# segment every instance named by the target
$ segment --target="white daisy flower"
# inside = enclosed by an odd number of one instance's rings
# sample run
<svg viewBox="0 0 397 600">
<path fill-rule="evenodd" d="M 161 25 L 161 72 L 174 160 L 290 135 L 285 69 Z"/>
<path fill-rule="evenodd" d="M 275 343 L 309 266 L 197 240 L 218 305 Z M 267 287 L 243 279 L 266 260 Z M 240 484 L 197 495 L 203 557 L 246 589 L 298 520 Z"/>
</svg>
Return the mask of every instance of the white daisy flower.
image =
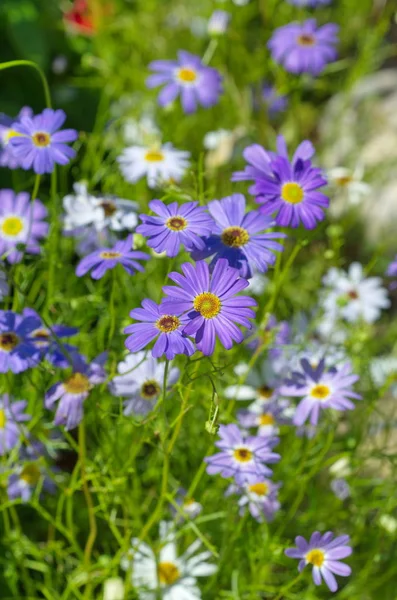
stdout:
<svg viewBox="0 0 397 600">
<path fill-rule="evenodd" d="M 118 159 L 122 173 L 126 180 L 134 184 L 143 177 L 147 177 L 148 187 L 153 188 L 162 183 L 173 181 L 179 182 L 183 176 L 189 165 L 190 152 L 177 150 L 169 143 L 159 146 L 148 147 L 142 146 L 130 146 L 126 148 Z"/>
<path fill-rule="evenodd" d="M 231 17 L 230 13 L 223 10 L 215 10 L 210 17 L 208 21 L 207 28 L 209 35 L 215 35 L 215 36 L 224 34 L 226 32 Z"/>
<path fill-rule="evenodd" d="M 371 186 L 366 183 L 362 180 L 364 172 L 364 170 L 361 166 L 357 166 L 355 169 L 351 169 L 344 167 L 336 167 L 328 171 L 328 175 L 329 181 L 333 188 L 345 196 L 350 204 L 355 205 L 359 204 L 362 199 L 371 192 Z"/>
<path fill-rule="evenodd" d="M 390 305 L 390 301 L 387 296 L 387 290 L 381 286 L 382 280 L 378 277 L 365 277 L 362 266 L 359 262 L 355 262 L 350 265 L 348 272 L 334 268 L 330 270 L 323 280 L 328 289 L 326 291 L 322 300 L 322 305 L 327 315 L 332 318 L 342 318 L 349 322 L 355 323 L 361 319 L 368 323 L 373 323 L 380 317 L 382 309 L 387 309 Z"/>
<path fill-rule="evenodd" d="M 145 543 L 136 538 L 132 539 L 132 548 L 129 557 L 122 559 L 121 567 L 126 570 L 132 567 L 132 582 L 135 588 L 139 589 L 139 600 L 156 600 L 159 589 L 163 600 L 201 600 L 201 591 L 197 586 L 197 577 L 209 576 L 215 573 L 217 569 L 216 565 L 207 562 L 211 555 L 210 551 L 206 551 L 196 554 L 201 545 L 200 539 L 192 543 L 182 555 L 178 556 L 177 548 L 175 540 L 175 531 L 171 523 L 162 521 L 160 527 L 161 548 L 157 557 L 151 548 Z"/>
<path fill-rule="evenodd" d="M 161 133 L 155 122 L 153 117 L 149 114 L 145 114 L 139 119 L 128 118 L 123 127 L 124 138 L 127 144 L 137 144 L 142 145 L 154 143 L 159 139 Z"/>
<path fill-rule="evenodd" d="M 74 184 L 74 193 L 64 197 L 63 202 L 63 206 L 65 211 L 64 222 L 64 231 L 72 231 L 84 227 L 94 226 L 96 231 L 101 231 L 108 227 L 114 231 L 120 231 L 124 229 L 133 230 L 138 223 L 137 212 L 138 204 L 130 200 L 126 200 L 111 196 L 96 197 L 88 192 L 87 185 L 83 182 Z"/>
<path fill-rule="evenodd" d="M 390 356 L 383 356 L 373 359 L 370 365 L 370 370 L 371 376 L 376 386 L 380 388 L 384 385 L 389 377 L 393 375 L 397 377 L 397 357 L 389 355 Z"/>
</svg>

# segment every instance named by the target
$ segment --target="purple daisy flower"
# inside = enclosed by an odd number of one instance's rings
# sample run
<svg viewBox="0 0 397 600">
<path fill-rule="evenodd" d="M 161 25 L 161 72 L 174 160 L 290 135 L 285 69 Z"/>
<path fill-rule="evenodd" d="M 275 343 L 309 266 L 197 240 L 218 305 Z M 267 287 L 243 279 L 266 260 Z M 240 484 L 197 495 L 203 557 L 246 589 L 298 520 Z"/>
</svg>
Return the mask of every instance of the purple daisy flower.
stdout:
<svg viewBox="0 0 397 600">
<path fill-rule="evenodd" d="M 222 91 L 222 77 L 215 68 L 206 66 L 199 57 L 184 51 L 178 51 L 178 60 L 155 60 L 148 67 L 156 73 L 149 76 L 146 81 L 147 87 L 152 88 L 165 85 L 158 98 L 159 106 L 165 106 L 172 102 L 180 95 L 183 111 L 188 114 L 195 112 L 198 104 L 206 108 L 210 107 L 216 104 Z"/>
<path fill-rule="evenodd" d="M 78 328 L 61 325 L 54 325 L 49 328 L 44 325 L 40 317 L 36 311 L 30 308 L 23 309 L 23 316 L 33 316 L 40 320 L 40 326 L 29 333 L 29 341 L 31 341 L 41 354 L 41 358 L 47 360 L 55 366 L 64 368 L 70 366 L 70 359 L 68 356 L 77 351 L 76 347 L 64 342 L 59 343 L 59 340 L 73 336 L 78 332 Z"/>
<path fill-rule="evenodd" d="M 328 407 L 339 411 L 352 410 L 356 407 L 351 399 L 359 400 L 363 397 L 352 390 L 352 385 L 359 380 L 359 376 L 351 373 L 351 365 L 347 363 L 339 368 L 332 368 L 326 371 L 324 358 L 316 368 L 312 367 L 307 359 L 301 359 L 301 365 L 303 372 L 294 372 L 291 377 L 279 390 L 282 395 L 302 398 L 296 410 L 293 421 L 296 426 L 302 426 L 310 416 L 310 425 L 317 426 L 320 412 Z"/>
<path fill-rule="evenodd" d="M 28 170 L 32 168 L 38 174 L 50 173 L 54 170 L 55 164 L 67 165 L 77 154 L 67 143 L 74 142 L 78 136 L 77 130 L 71 129 L 59 130 L 66 119 L 66 113 L 62 110 L 54 110 L 47 108 L 41 114 L 32 117 L 24 116 L 17 122 L 13 124 L 12 129 L 17 133 L 10 138 L 9 142 L 12 146 L 12 152 L 23 169 Z"/>
<path fill-rule="evenodd" d="M 237 493 L 240 497 L 238 502 L 241 517 L 246 513 L 247 509 L 253 518 L 260 522 L 269 522 L 273 520 L 276 512 L 280 509 L 280 503 L 278 500 L 278 491 L 281 486 L 281 483 L 276 484 L 268 479 L 262 478 L 253 483 L 246 483 L 242 486 L 231 484 L 225 494 L 227 496 Z"/>
<path fill-rule="evenodd" d="M 397 288 L 397 254 L 394 259 L 388 266 L 387 271 L 386 269 L 386 274 L 388 277 L 392 277 L 396 279 L 396 281 L 393 281 L 389 286 L 391 290 L 393 290 Z"/>
<path fill-rule="evenodd" d="M 205 457 L 204 461 L 208 464 L 207 469 L 207 473 L 211 475 L 219 473 L 224 478 L 234 477 L 237 484 L 242 485 L 246 483 L 253 483 L 272 474 L 271 469 L 264 463 L 277 463 L 280 459 L 280 455 L 272 452 L 272 448 L 278 443 L 278 438 L 268 438 L 251 436 L 245 437 L 237 425 L 233 424 L 219 426 L 219 433 L 220 440 L 214 443 L 222 451 L 210 457 Z"/>
<path fill-rule="evenodd" d="M 148 238 L 147 245 L 159 253 L 165 251 L 168 257 L 173 257 L 177 255 L 181 245 L 189 251 L 196 249 L 203 249 L 206 245 L 199 236 L 206 236 L 210 235 L 214 224 L 212 219 L 208 214 L 205 208 L 198 206 L 198 202 L 192 202 L 186 203 L 180 206 L 175 201 L 167 206 L 161 200 L 154 200 L 149 203 L 150 208 L 157 216 L 152 216 L 143 214 L 139 216 L 143 223 L 136 228 L 136 232 Z"/>
<path fill-rule="evenodd" d="M 3 394 L 0 398 L 0 455 L 3 455 L 13 449 L 18 444 L 23 433 L 23 429 L 19 423 L 28 421 L 31 419 L 31 415 L 24 413 L 27 405 L 26 401 L 11 401 L 9 394 Z"/>
<path fill-rule="evenodd" d="M 135 323 L 126 327 L 123 332 L 131 335 L 126 339 L 125 344 L 128 349 L 133 353 L 141 350 L 147 346 L 150 342 L 156 339 L 154 346 L 151 353 L 154 358 L 159 358 L 164 355 L 169 360 L 171 360 L 178 354 L 192 355 L 195 351 L 194 345 L 188 337 L 183 336 L 182 331 L 189 319 L 186 315 L 183 317 L 173 314 L 164 313 L 161 306 L 149 299 L 142 300 L 142 308 L 138 308 L 134 309 L 130 312 L 130 316 L 141 323 Z"/>
<path fill-rule="evenodd" d="M 280 113 L 285 111 L 288 105 L 288 97 L 285 95 L 279 94 L 274 86 L 265 83 L 263 87 L 262 93 L 262 97 L 267 107 L 268 112 L 270 116 L 274 116 Z"/>
<path fill-rule="evenodd" d="M 268 43 L 273 59 L 278 63 L 283 65 L 288 72 L 295 74 L 308 73 L 314 76 L 319 75 L 327 64 L 334 61 L 337 57 L 337 51 L 335 47 L 338 43 L 338 35 L 339 27 L 335 24 L 331 23 L 318 27 L 316 19 L 308 19 L 302 23 L 294 22 L 276 29 Z"/>
<path fill-rule="evenodd" d="M 184 276 L 174 271 L 168 276 L 181 287 L 165 286 L 162 291 L 169 297 L 162 303 L 162 309 L 170 314 L 181 314 L 187 312 L 190 320 L 182 332 L 186 335 L 195 335 L 195 339 L 198 349 L 206 355 L 211 355 L 214 351 L 217 336 L 224 347 L 229 350 L 234 342 L 241 343 L 245 337 L 235 323 L 250 328 L 251 324 L 249 319 L 254 317 L 254 311 L 248 307 L 256 306 L 256 301 L 250 297 L 242 296 L 236 297 L 236 294 L 246 288 L 249 284 L 247 280 L 240 278 L 237 270 L 229 266 L 227 259 L 219 259 L 211 275 L 207 264 L 203 260 L 193 265 L 187 262 L 181 266 Z"/>
<path fill-rule="evenodd" d="M 55 417 L 54 424 L 58 426 L 63 424 L 66 430 L 74 429 L 83 420 L 83 404 L 89 395 L 90 391 L 94 386 L 104 382 L 106 379 L 106 373 L 103 366 L 107 358 L 106 351 L 94 359 L 91 363 L 87 363 L 83 357 L 75 353 L 73 356 L 73 373 L 64 381 L 55 384 L 45 393 L 45 408 L 52 410 L 57 402 L 59 402 Z"/>
<path fill-rule="evenodd" d="M 40 326 L 40 319 L 30 316 L 24 317 L 11 311 L 0 311 L 0 373 L 4 373 L 11 371 L 14 373 L 20 373 L 35 365 L 40 361 L 41 357 L 39 352 L 29 337 L 32 331 Z"/>
<path fill-rule="evenodd" d="M 47 210 L 37 198 L 31 203 L 29 194 L 23 192 L 16 194 L 10 189 L 4 189 L 0 191 L 0 254 L 5 256 L 9 263 L 19 263 L 23 258 L 24 253 L 37 254 L 40 252 L 39 240 L 47 235 L 49 226 L 43 219 L 48 215 Z M 25 247 L 24 252 L 18 247 Z"/>
<path fill-rule="evenodd" d="M 54 493 L 56 487 L 50 476 L 49 470 L 39 461 L 23 461 L 15 467 L 14 473 L 11 474 L 8 479 L 7 492 L 10 500 L 20 499 L 24 502 L 29 502 L 34 492 L 39 485 L 42 490 L 50 493 Z"/>
<path fill-rule="evenodd" d="M 337 591 L 338 585 L 334 575 L 335 574 L 345 577 L 351 575 L 351 568 L 339 560 L 345 558 L 352 554 L 352 549 L 348 544 L 350 540 L 348 535 L 339 536 L 334 538 L 333 532 L 328 532 L 323 535 L 317 531 L 312 534 L 308 543 L 302 536 L 296 536 L 295 541 L 297 548 L 290 548 L 284 551 L 288 557 L 300 559 L 298 570 L 302 571 L 306 565 L 311 564 L 313 567 L 312 574 L 315 585 L 320 585 L 322 577 L 331 592 Z"/>
<path fill-rule="evenodd" d="M 291 420 L 285 417 L 284 413 L 286 406 L 273 401 L 274 402 L 258 403 L 253 407 L 247 410 L 241 411 L 238 414 L 238 419 L 241 426 L 246 429 L 253 428 L 257 428 L 257 435 L 264 437 L 277 435 L 279 431 L 279 424 L 289 424 Z"/>
<path fill-rule="evenodd" d="M 114 268 L 120 263 L 126 272 L 132 276 L 137 271 L 144 272 L 144 267 L 136 261 L 141 260 L 147 260 L 151 257 L 147 253 L 132 250 L 132 242 L 133 238 L 130 234 L 124 241 L 119 241 L 111 248 L 103 248 L 93 252 L 81 260 L 77 266 L 76 270 L 76 274 L 79 278 L 91 270 L 91 277 L 94 279 L 101 279 L 107 271 Z"/>
<path fill-rule="evenodd" d="M 262 204 L 260 211 L 268 215 L 276 213 L 275 219 L 277 224 L 284 226 L 298 227 L 301 222 L 307 230 L 315 228 L 318 222 L 324 219 L 324 210 L 329 204 L 329 199 L 317 190 L 327 184 L 321 169 L 314 167 L 310 160 L 315 151 L 312 144 L 308 140 L 301 142 L 290 161 L 288 155 L 287 147 L 283 136 L 277 136 L 277 155 L 264 149 L 260 146 L 254 145 L 247 148 L 243 154 L 249 164 L 243 171 L 234 173 L 231 181 L 254 180 L 254 184 L 249 189 L 250 193 L 257 196 L 255 201 Z"/>
<path fill-rule="evenodd" d="M 14 154 L 13 147 L 9 142 L 11 138 L 15 133 L 12 127 L 13 123 L 19 122 L 21 118 L 25 116 L 30 117 L 33 115 L 33 111 L 28 107 L 23 107 L 15 119 L 4 114 L 0 114 L 0 166 L 12 169 L 17 169 L 20 165 L 20 163 Z"/>
<path fill-rule="evenodd" d="M 211 236 L 204 239 L 204 249 L 192 252 L 192 257 L 197 261 L 213 255 L 211 266 L 215 265 L 220 258 L 226 259 L 231 267 L 238 269 L 241 276 L 249 279 L 255 271 L 266 272 L 269 265 L 273 265 L 276 259 L 274 252 L 283 250 L 283 245 L 273 240 L 286 237 L 284 233 L 272 232 L 263 233 L 275 224 L 273 220 L 263 215 L 258 211 L 251 211 L 245 214 L 246 202 L 245 197 L 241 194 L 234 194 L 219 200 L 214 200 L 208 204 L 209 211 L 215 222 Z"/>
</svg>

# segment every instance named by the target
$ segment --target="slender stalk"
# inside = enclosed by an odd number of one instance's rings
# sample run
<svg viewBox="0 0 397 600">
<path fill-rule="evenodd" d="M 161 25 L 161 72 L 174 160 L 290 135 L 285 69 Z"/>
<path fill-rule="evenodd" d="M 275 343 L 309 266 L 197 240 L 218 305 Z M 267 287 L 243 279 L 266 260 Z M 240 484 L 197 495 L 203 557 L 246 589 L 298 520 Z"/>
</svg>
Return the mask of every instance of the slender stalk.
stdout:
<svg viewBox="0 0 397 600">
<path fill-rule="evenodd" d="M 79 456 L 83 491 L 85 498 L 88 512 L 89 528 L 89 533 L 84 551 L 84 560 L 85 568 L 88 570 L 90 563 L 92 550 L 97 534 L 97 526 L 93 502 L 87 481 L 86 464 L 86 444 L 85 425 L 83 420 L 79 426 L 79 438 L 78 442 L 79 448 Z M 90 597 L 88 592 L 86 589 L 86 597 Z"/>
<path fill-rule="evenodd" d="M 303 574 L 303 570 L 291 581 L 285 586 L 281 589 L 280 593 L 273 599 L 276 600 L 281 600 L 287 591 L 288 591 L 293 587 L 294 587 L 296 583 L 300 580 Z"/>
<path fill-rule="evenodd" d="M 33 61 L 23 60 L 16 60 L 5 62 L 0 64 L 0 71 L 10 68 L 19 67 L 29 67 L 35 69 L 39 75 L 42 82 L 46 105 L 49 109 L 52 106 L 49 86 L 45 75 L 41 68 Z"/>
<path fill-rule="evenodd" d="M 57 256 L 57 248 L 59 225 L 57 210 L 57 168 L 55 164 L 52 174 L 51 172 L 51 228 L 49 240 L 49 265 L 48 284 L 46 308 L 48 310 L 54 295 L 55 285 L 55 279 Z"/>
</svg>

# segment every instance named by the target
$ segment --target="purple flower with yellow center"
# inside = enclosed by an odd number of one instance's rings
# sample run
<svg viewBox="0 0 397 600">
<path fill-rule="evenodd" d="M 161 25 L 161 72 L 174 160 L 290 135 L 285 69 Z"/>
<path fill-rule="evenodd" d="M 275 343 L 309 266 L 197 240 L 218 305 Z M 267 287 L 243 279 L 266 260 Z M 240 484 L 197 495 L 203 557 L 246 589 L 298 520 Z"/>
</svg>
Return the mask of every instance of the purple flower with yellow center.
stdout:
<svg viewBox="0 0 397 600">
<path fill-rule="evenodd" d="M 342 535 L 335 538 L 333 532 L 328 532 L 323 535 L 316 531 L 311 536 L 309 542 L 301 536 L 296 536 L 295 541 L 297 548 L 290 548 L 284 551 L 288 557 L 300 559 L 298 568 L 301 572 L 307 564 L 313 565 L 312 574 L 315 585 L 321 585 L 322 577 L 331 592 L 337 591 L 338 587 L 334 574 L 346 577 L 351 574 L 351 568 L 340 560 L 347 557 L 352 554 L 352 549 L 349 545 L 350 539 L 348 535 Z"/>
<path fill-rule="evenodd" d="M 166 205 L 161 200 L 154 200 L 149 203 L 149 208 L 158 216 L 140 215 L 143 224 L 138 226 L 136 232 L 148 238 L 147 244 L 158 253 L 165 252 L 170 258 L 177 255 L 181 245 L 189 251 L 196 249 L 203 249 L 205 244 L 201 237 L 210 235 L 214 224 L 212 219 L 208 214 L 205 208 L 198 206 L 198 202 L 191 202 L 180 205 L 176 202 Z"/>
<path fill-rule="evenodd" d="M 148 66 L 155 73 L 147 78 L 146 83 L 147 87 L 152 88 L 165 85 L 158 97 L 159 106 L 165 106 L 171 103 L 180 95 L 183 111 L 188 114 L 195 112 L 198 104 L 205 108 L 209 108 L 217 103 L 222 90 L 222 78 L 216 69 L 207 66 L 202 62 L 201 58 L 186 51 L 178 51 L 178 60 L 155 60 Z"/>
<path fill-rule="evenodd" d="M 50 476 L 49 470 L 40 461 L 24 461 L 16 466 L 14 472 L 8 478 L 7 492 L 10 500 L 21 499 L 22 502 L 29 502 L 37 487 L 49 493 L 54 493 L 55 489 L 55 485 Z"/>
<path fill-rule="evenodd" d="M 225 494 L 227 496 L 237 493 L 240 497 L 238 503 L 240 510 L 241 517 L 246 513 L 247 509 L 254 519 L 259 522 L 272 521 L 276 512 L 280 509 L 280 503 L 278 500 L 278 491 L 282 484 L 276 484 L 268 479 L 262 478 L 253 483 L 246 483 L 241 486 L 233 484 L 229 487 Z"/>
<path fill-rule="evenodd" d="M 389 277 L 395 278 L 396 280 L 391 283 L 389 287 L 393 290 L 397 288 L 397 255 L 396 255 L 393 261 L 389 264 L 385 274 Z"/>
<path fill-rule="evenodd" d="M 149 299 L 142 300 L 142 308 L 138 308 L 134 309 L 130 312 L 130 316 L 141 323 L 135 323 L 126 327 L 123 332 L 131 335 L 126 339 L 125 344 L 130 351 L 134 353 L 141 350 L 156 339 L 152 352 L 153 358 L 159 358 L 164 355 L 171 361 L 178 354 L 192 355 L 195 350 L 193 343 L 188 338 L 183 335 L 183 329 L 189 320 L 186 315 L 182 317 L 180 315 L 164 313 L 161 306 Z"/>
<path fill-rule="evenodd" d="M 20 166 L 19 162 L 14 154 L 12 145 L 9 142 L 12 136 L 16 133 L 12 127 L 15 122 L 19 122 L 22 117 L 25 116 L 31 117 L 33 115 L 33 111 L 28 107 L 23 107 L 15 119 L 4 114 L 0 114 L 0 166 L 12 169 L 16 169 Z"/>
<path fill-rule="evenodd" d="M 72 356 L 73 362 L 73 373 L 65 380 L 57 383 L 48 390 L 45 395 L 45 408 L 52 410 L 57 402 L 58 404 L 54 422 L 55 426 L 64 425 L 66 430 L 74 429 L 83 419 L 83 403 L 87 399 L 92 388 L 106 380 L 106 373 L 103 366 L 107 358 L 106 351 L 94 359 L 91 363 L 87 363 L 84 358 L 76 353 Z"/>
<path fill-rule="evenodd" d="M 32 117 L 25 116 L 11 127 L 15 133 L 9 141 L 12 146 L 12 150 L 21 167 L 26 170 L 32 169 L 38 174 L 50 173 L 54 170 L 55 164 L 66 165 L 76 156 L 76 152 L 67 143 L 74 142 L 78 136 L 77 131 L 72 129 L 60 130 L 67 117 L 63 110 L 54 110 L 47 108 L 40 114 Z"/>
<path fill-rule="evenodd" d="M 359 400 L 363 397 L 352 390 L 352 385 L 358 381 L 359 376 L 351 373 L 351 366 L 348 362 L 337 369 L 333 367 L 326 371 L 325 360 L 321 360 L 317 367 L 313 367 L 307 359 L 301 359 L 302 372 L 294 372 L 291 378 L 279 389 L 280 395 L 298 397 L 302 399 L 296 410 L 293 421 L 296 426 L 302 426 L 310 416 L 310 424 L 316 427 L 321 411 L 328 408 L 334 409 L 338 411 L 353 410 L 355 406 L 351 399 Z"/>
<path fill-rule="evenodd" d="M 201 261 L 193 265 L 189 263 L 182 264 L 183 275 L 173 271 L 169 276 L 180 287 L 172 286 L 166 286 L 162 289 L 167 296 L 162 305 L 162 309 L 169 314 L 180 314 L 187 313 L 190 322 L 183 329 L 184 334 L 190 336 L 194 335 L 197 347 L 204 355 L 211 355 L 214 351 L 217 336 L 221 343 L 226 349 L 230 349 L 234 342 L 241 343 L 245 337 L 235 323 L 250 328 L 251 324 L 249 320 L 253 318 L 255 314 L 250 307 L 256 306 L 256 301 L 249 297 L 236 295 L 250 284 L 247 280 L 239 277 L 238 271 L 230 266 L 225 258 L 217 261 L 211 276 L 207 263 Z"/>
<path fill-rule="evenodd" d="M 211 475 L 219 473 L 224 478 L 234 477 L 237 484 L 242 486 L 246 483 L 253 483 L 272 474 L 271 469 L 264 463 L 277 463 L 280 459 L 280 455 L 272 452 L 272 448 L 279 442 L 277 438 L 258 437 L 252 436 L 245 437 L 236 424 L 220 425 L 219 430 L 220 440 L 214 443 L 222 451 L 203 460 L 207 463 L 207 473 Z"/>
<path fill-rule="evenodd" d="M 30 338 L 30 334 L 41 324 L 40 319 L 31 316 L 25 317 L 11 311 L 0 311 L 0 373 L 5 373 L 9 371 L 16 373 L 20 373 L 37 364 L 41 358 L 40 354 Z"/>
<path fill-rule="evenodd" d="M 37 198 L 31 203 L 29 194 L 25 192 L 21 192 L 16 195 L 11 189 L 0 190 L 0 254 L 5 256 L 8 262 L 14 264 L 22 261 L 24 253 L 37 254 L 40 252 L 39 240 L 47 235 L 49 226 L 44 220 L 48 214 L 47 210 Z"/>
<path fill-rule="evenodd" d="M 215 222 L 211 235 L 204 240 L 205 244 L 203 250 L 193 251 L 192 256 L 196 261 L 213 255 L 212 266 L 221 258 L 227 259 L 230 266 L 237 269 L 242 277 L 251 278 L 253 271 L 266 272 L 269 265 L 274 264 L 276 258 L 274 252 L 283 250 L 283 245 L 273 240 L 286 237 L 286 234 L 266 231 L 275 224 L 273 220 L 263 215 L 258 211 L 251 211 L 245 214 L 246 202 L 245 197 L 241 194 L 234 194 L 219 200 L 214 200 L 208 204 L 209 211 Z"/>
<path fill-rule="evenodd" d="M 20 423 L 28 421 L 31 419 L 31 415 L 24 413 L 28 402 L 24 401 L 11 401 L 9 394 L 3 394 L 0 398 L 0 455 L 3 455 L 13 449 L 19 442 L 24 431 Z"/>
<path fill-rule="evenodd" d="M 320 169 L 313 166 L 310 159 L 314 153 L 314 149 L 311 143 L 306 140 L 299 145 L 293 156 L 292 161 L 289 160 L 287 148 L 283 135 L 277 137 L 277 155 L 267 151 L 260 146 L 256 145 L 251 146 L 245 150 L 244 155 L 249 164 L 244 171 L 233 174 L 232 181 L 254 180 L 254 184 L 249 189 L 250 193 L 256 195 L 256 201 L 262 205 L 260 211 L 268 215 L 275 214 L 275 220 L 278 225 L 285 226 L 298 227 L 301 222 L 307 230 L 315 228 L 318 222 L 324 219 L 324 210 L 329 204 L 329 199 L 317 190 L 328 183 Z"/>
<path fill-rule="evenodd" d="M 335 24 L 331 23 L 318 27 L 316 19 L 309 19 L 301 23 L 295 22 L 276 29 L 268 43 L 273 59 L 278 63 L 283 65 L 288 72 L 295 74 L 308 73 L 314 76 L 319 75 L 327 64 L 334 61 L 337 57 L 338 32 L 340 28 Z"/>
<path fill-rule="evenodd" d="M 147 253 L 132 250 L 132 242 L 133 238 L 131 234 L 124 241 L 119 241 L 111 248 L 103 248 L 93 252 L 81 260 L 77 266 L 76 270 L 76 274 L 79 278 L 91 270 L 91 277 L 94 279 L 101 279 L 107 271 L 114 268 L 120 263 L 126 272 L 132 276 L 137 271 L 144 272 L 144 267 L 137 260 L 147 260 L 151 257 Z"/>
</svg>

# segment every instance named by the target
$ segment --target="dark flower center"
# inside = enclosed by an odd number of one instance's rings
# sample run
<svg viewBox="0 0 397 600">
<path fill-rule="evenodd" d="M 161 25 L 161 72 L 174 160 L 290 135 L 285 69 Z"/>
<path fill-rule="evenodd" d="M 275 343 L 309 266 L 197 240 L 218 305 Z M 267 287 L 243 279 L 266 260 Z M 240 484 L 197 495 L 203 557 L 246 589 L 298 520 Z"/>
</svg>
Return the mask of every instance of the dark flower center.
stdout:
<svg viewBox="0 0 397 600">
<path fill-rule="evenodd" d="M 34 145 L 38 147 L 47 147 L 50 143 L 51 139 L 49 134 L 45 132 L 36 132 L 32 137 Z"/>
<path fill-rule="evenodd" d="M 271 397 L 273 393 L 273 389 L 265 385 L 263 385 L 257 390 L 260 397 L 267 399 Z"/>
<path fill-rule="evenodd" d="M 236 460 L 243 463 L 248 462 L 252 459 L 253 454 L 251 450 L 249 448 L 241 447 L 234 450 L 233 455 L 235 459 Z"/>
<path fill-rule="evenodd" d="M 356 298 L 357 300 L 359 296 L 357 292 L 358 291 L 353 290 L 349 291 L 348 294 L 347 294 L 349 298 L 355 300 Z"/>
<path fill-rule="evenodd" d="M 79 394 L 84 393 L 90 390 L 91 384 L 88 378 L 84 375 L 80 373 L 74 373 L 71 377 L 64 382 L 64 387 L 67 392 L 73 394 Z"/>
<path fill-rule="evenodd" d="M 229 247 L 239 248 L 247 244 L 250 238 L 249 234 L 246 229 L 238 226 L 232 226 L 234 227 L 229 227 L 223 230 L 221 237 L 223 244 Z"/>
<path fill-rule="evenodd" d="M 0 334 L 0 349 L 6 352 L 11 352 L 19 343 L 19 337 L 13 332 L 7 332 Z"/>
<path fill-rule="evenodd" d="M 178 317 L 171 315 L 163 315 L 156 323 L 156 327 L 161 331 L 165 333 L 168 333 L 176 330 L 180 325 L 180 321 Z"/>
<path fill-rule="evenodd" d="M 313 46 L 315 43 L 315 37 L 309 34 L 303 34 L 298 36 L 298 44 L 302 46 Z"/>
<path fill-rule="evenodd" d="M 142 385 L 141 390 L 141 396 L 146 400 L 150 400 L 157 396 L 160 392 L 160 386 L 156 380 L 148 380 Z"/>
<path fill-rule="evenodd" d="M 170 218 L 166 221 L 165 225 L 170 229 L 174 231 L 180 231 L 185 230 L 188 224 L 187 220 L 183 218 L 184 217 L 178 215 Z"/>
<path fill-rule="evenodd" d="M 115 204 L 110 201 L 103 201 L 100 206 L 102 207 L 105 216 L 108 217 L 112 216 L 117 210 L 117 208 Z"/>
</svg>

